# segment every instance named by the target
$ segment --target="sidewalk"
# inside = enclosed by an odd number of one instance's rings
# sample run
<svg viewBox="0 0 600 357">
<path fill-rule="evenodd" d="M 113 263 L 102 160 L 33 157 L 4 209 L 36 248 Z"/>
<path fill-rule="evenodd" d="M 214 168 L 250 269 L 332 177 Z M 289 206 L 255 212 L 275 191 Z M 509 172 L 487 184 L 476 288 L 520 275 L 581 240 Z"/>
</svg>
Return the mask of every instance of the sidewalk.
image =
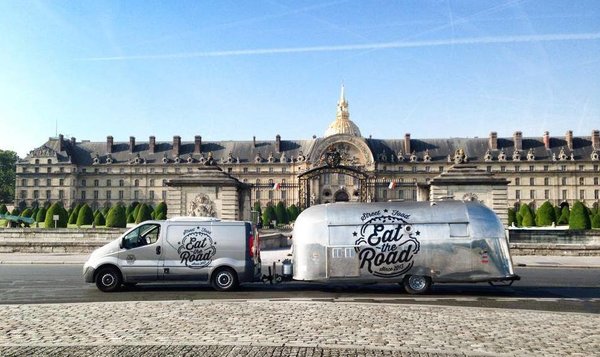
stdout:
<svg viewBox="0 0 600 357">
<path fill-rule="evenodd" d="M 0 306 L 0 355 L 134 355 L 138 354 L 165 355 L 206 354 L 221 356 L 240 356 L 249 353 L 255 356 L 348 356 L 469 356 L 476 355 L 513 356 L 517 355 L 562 356 L 566 355 L 585 356 L 597 355 L 600 350 L 599 315 L 571 313 L 416 305 L 378 304 L 350 302 L 325 302 L 289 299 L 283 300 L 190 300 L 149 302 L 141 301 L 67 304 L 13 305 Z"/>
<path fill-rule="evenodd" d="M 600 256 L 512 256 L 514 267 L 547 267 L 570 268 L 595 268 L 600 269 Z M 0 253 L 0 264 L 76 264 L 83 265 L 89 256 L 89 254 L 79 254 L 51 253 L 39 254 L 17 253 Z M 283 249 L 281 250 L 265 250 L 261 251 L 261 258 L 264 265 L 270 265 L 273 261 L 284 260 L 289 252 L 288 250 Z"/>
</svg>

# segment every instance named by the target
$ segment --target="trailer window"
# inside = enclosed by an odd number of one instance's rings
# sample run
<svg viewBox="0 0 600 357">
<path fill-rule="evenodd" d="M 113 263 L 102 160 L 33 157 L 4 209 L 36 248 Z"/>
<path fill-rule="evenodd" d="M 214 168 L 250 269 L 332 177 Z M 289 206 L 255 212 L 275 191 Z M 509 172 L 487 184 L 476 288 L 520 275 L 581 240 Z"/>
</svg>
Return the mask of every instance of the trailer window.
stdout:
<svg viewBox="0 0 600 357">
<path fill-rule="evenodd" d="M 355 257 L 355 249 L 353 248 L 345 248 L 345 258 L 351 258 Z"/>
<path fill-rule="evenodd" d="M 343 256 L 343 249 L 341 248 L 333 248 L 332 251 L 332 258 L 342 258 Z"/>
<path fill-rule="evenodd" d="M 450 236 L 453 237 L 467 237 L 468 235 L 468 225 L 465 223 L 452 223 L 454 224 L 449 224 L 450 230 Z"/>
</svg>

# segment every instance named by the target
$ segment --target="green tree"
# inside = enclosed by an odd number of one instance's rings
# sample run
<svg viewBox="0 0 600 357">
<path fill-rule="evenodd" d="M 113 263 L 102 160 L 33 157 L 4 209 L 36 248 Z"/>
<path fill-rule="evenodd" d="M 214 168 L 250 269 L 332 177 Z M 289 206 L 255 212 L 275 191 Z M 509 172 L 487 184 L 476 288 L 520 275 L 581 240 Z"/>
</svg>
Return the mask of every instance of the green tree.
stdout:
<svg viewBox="0 0 600 357">
<path fill-rule="evenodd" d="M 253 211 L 257 211 L 256 216 L 251 216 L 254 218 L 255 217 L 258 219 L 262 220 L 262 210 L 261 205 L 259 201 L 255 201 L 253 205 Z M 255 223 L 259 223 L 257 222 L 252 222 Z"/>
<path fill-rule="evenodd" d="M 586 206 L 578 200 L 574 204 L 569 219 L 569 229 L 579 230 L 590 229 L 591 227 L 591 222 L 588 210 Z"/>
<path fill-rule="evenodd" d="M 62 206 L 59 202 L 55 202 L 47 211 L 44 223 L 45 228 L 55 228 L 55 223 L 53 218 L 55 214 L 60 217 L 56 223 L 56 228 L 66 228 L 68 221 L 68 215 L 66 210 Z"/>
<path fill-rule="evenodd" d="M 121 204 L 117 204 L 110 209 L 106 218 L 106 227 L 112 227 L 125 228 L 127 224 L 126 217 L 126 210 Z"/>
<path fill-rule="evenodd" d="M 101 226 L 105 226 L 106 222 L 103 214 L 101 211 L 97 211 L 97 213 L 94 218 L 94 225 L 97 227 Z"/>
<path fill-rule="evenodd" d="M 76 222 L 76 226 L 80 227 L 83 225 L 90 225 L 94 222 L 93 212 L 90 207 L 86 203 L 81 206 L 79 210 L 78 215 Z"/>
<path fill-rule="evenodd" d="M 566 205 L 562 207 L 560 216 L 559 216 L 557 224 L 560 225 L 565 225 L 569 224 L 570 214 L 569 206 L 567 205 Z"/>
<path fill-rule="evenodd" d="M 509 208 L 508 211 L 508 226 L 514 226 L 512 225 L 518 226 L 517 221 L 516 213 L 514 208 Z"/>
<path fill-rule="evenodd" d="M 151 214 L 152 210 L 146 203 L 139 205 L 139 209 L 137 209 L 137 214 L 135 222 L 136 224 L 145 221 L 150 220 L 152 219 Z"/>
<path fill-rule="evenodd" d="M 165 202 L 160 202 L 156 207 L 154 210 L 154 219 L 159 220 L 165 220 L 167 216 L 167 206 Z"/>
<path fill-rule="evenodd" d="M 19 216 L 21 211 L 20 211 L 18 207 L 14 207 L 10 214 L 14 216 Z"/>
<path fill-rule="evenodd" d="M 592 228 L 596 229 L 600 228 L 600 213 L 598 213 L 592 218 L 591 223 Z"/>
<path fill-rule="evenodd" d="M 0 214 L 4 214 L 8 213 L 8 212 L 7 208 L 5 204 L 0 204 Z"/>
<path fill-rule="evenodd" d="M 20 215 L 22 217 L 31 217 L 32 213 L 33 213 L 31 209 L 30 208 L 26 208 Z"/>
<path fill-rule="evenodd" d="M 35 217 L 36 222 L 44 222 L 46 217 L 47 209 L 44 207 L 40 207 L 40 208 L 37 213 L 36 218 Z"/>
<path fill-rule="evenodd" d="M 280 224 L 285 224 L 289 223 L 289 219 L 287 214 L 287 210 L 284 203 L 285 202 L 279 201 L 276 206 L 275 210 L 277 223 Z"/>
<path fill-rule="evenodd" d="M 262 217 L 263 227 L 269 227 L 271 223 L 271 221 L 276 220 L 276 216 L 275 209 L 272 204 L 269 203 L 263 211 Z"/>
<path fill-rule="evenodd" d="M 556 219 L 554 207 L 552 205 L 549 201 L 545 201 L 540 207 L 537 211 L 536 218 L 536 225 L 541 227 L 544 226 L 550 226 L 554 223 L 556 223 Z"/>
<path fill-rule="evenodd" d="M 294 204 L 293 204 L 288 207 L 288 213 L 289 221 L 291 222 L 295 221 L 298 215 L 299 215 L 299 211 L 298 207 Z"/>
<path fill-rule="evenodd" d="M 76 224 L 79 214 L 79 210 L 80 210 L 82 206 L 81 204 L 77 204 L 70 213 L 69 216 L 68 220 L 68 224 Z"/>
<path fill-rule="evenodd" d="M 0 150 L 0 202 L 13 202 L 15 195 L 15 186 L 16 168 L 16 164 L 18 157 L 16 153 L 12 151 Z"/>
<path fill-rule="evenodd" d="M 520 215 L 521 219 L 520 226 L 523 227 L 530 227 L 535 226 L 534 217 L 530 207 L 526 204 L 522 204 L 520 207 L 519 211 L 518 216 Z"/>
</svg>

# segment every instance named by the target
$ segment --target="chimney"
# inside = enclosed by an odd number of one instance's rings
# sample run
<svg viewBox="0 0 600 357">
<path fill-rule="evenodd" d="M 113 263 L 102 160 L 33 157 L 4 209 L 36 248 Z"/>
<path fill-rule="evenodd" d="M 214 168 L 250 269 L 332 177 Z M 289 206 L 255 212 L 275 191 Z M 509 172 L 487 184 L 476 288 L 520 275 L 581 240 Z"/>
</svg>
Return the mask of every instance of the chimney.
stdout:
<svg viewBox="0 0 600 357">
<path fill-rule="evenodd" d="M 198 135 L 196 135 L 195 138 L 194 153 L 198 154 L 202 152 L 201 149 L 202 141 L 202 137 Z"/>
<path fill-rule="evenodd" d="M 135 137 L 131 136 L 130 135 L 129 142 L 129 149 L 130 153 L 133 153 L 135 150 Z"/>
<path fill-rule="evenodd" d="M 64 136 L 63 134 L 59 134 L 58 141 L 58 150 L 59 152 L 63 151 L 63 144 Z"/>
<path fill-rule="evenodd" d="M 549 132 L 547 131 L 545 131 L 543 136 L 543 140 L 546 151 L 550 149 L 550 139 Z"/>
<path fill-rule="evenodd" d="M 149 152 L 153 154 L 156 152 L 156 143 L 155 136 L 150 136 L 149 139 Z"/>
<path fill-rule="evenodd" d="M 517 131 L 513 133 L 514 149 L 520 151 L 522 150 L 522 133 L 521 131 Z"/>
<path fill-rule="evenodd" d="M 498 145 L 497 132 L 490 132 L 489 137 L 489 149 L 492 150 L 496 150 L 498 149 Z"/>
<path fill-rule="evenodd" d="M 281 152 L 281 137 L 278 133 L 276 136 L 275 144 L 275 148 L 277 152 Z"/>
<path fill-rule="evenodd" d="M 113 136 L 107 136 L 107 146 L 106 144 L 107 149 L 107 153 L 112 153 L 113 151 Z"/>
<path fill-rule="evenodd" d="M 569 131 L 567 131 L 565 135 L 565 139 L 567 143 L 567 146 L 572 152 L 573 148 L 573 133 L 570 129 Z"/>
<path fill-rule="evenodd" d="M 598 130 L 594 130 L 593 129 L 591 138 L 592 144 L 592 148 L 595 150 L 600 150 L 600 131 Z"/>
<path fill-rule="evenodd" d="M 253 136 L 253 147 L 256 147 L 256 138 L 257 137 Z"/>
<path fill-rule="evenodd" d="M 409 154 L 412 152 L 411 149 L 410 137 L 410 133 L 406 133 L 405 135 L 404 144 L 404 152 L 408 154 Z"/>
<path fill-rule="evenodd" d="M 172 149 L 174 157 L 175 156 L 179 156 L 180 154 L 181 141 L 181 137 L 179 136 L 174 136 L 173 139 L 173 149 Z"/>
</svg>

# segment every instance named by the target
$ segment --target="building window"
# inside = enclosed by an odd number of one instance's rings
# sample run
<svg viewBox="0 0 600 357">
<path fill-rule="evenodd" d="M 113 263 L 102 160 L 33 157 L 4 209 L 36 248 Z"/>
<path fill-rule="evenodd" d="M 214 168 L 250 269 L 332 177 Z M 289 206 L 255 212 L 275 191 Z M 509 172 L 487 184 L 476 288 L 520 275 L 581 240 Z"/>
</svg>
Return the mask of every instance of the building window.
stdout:
<svg viewBox="0 0 600 357">
<path fill-rule="evenodd" d="M 515 178 L 515 185 L 518 186 L 520 185 L 520 178 Z"/>
<path fill-rule="evenodd" d="M 516 200 L 520 200 L 521 199 L 520 190 L 516 190 L 515 193 L 515 198 Z"/>
<path fill-rule="evenodd" d="M 51 199 L 51 190 L 46 190 L 46 199 L 49 200 Z"/>
<path fill-rule="evenodd" d="M 515 172 L 519 172 L 520 170 L 520 166 L 516 165 L 515 164 L 514 170 Z"/>
<path fill-rule="evenodd" d="M 261 171 L 259 167 L 256 167 L 255 170 L 256 173 L 260 173 L 260 171 Z"/>
<path fill-rule="evenodd" d="M 20 190 L 20 198 L 22 199 L 26 199 L 27 197 L 27 192 L 26 190 L 22 190 L 21 192 Z"/>
<path fill-rule="evenodd" d="M 566 186 L 567 184 L 567 179 L 566 177 L 562 177 L 561 180 L 561 184 L 562 186 Z"/>
<path fill-rule="evenodd" d="M 162 181 L 162 186 L 165 187 L 167 182 L 166 178 L 165 180 L 164 178 Z"/>
<path fill-rule="evenodd" d="M 444 168 L 443 166 L 439 166 L 439 171 L 440 173 L 443 172 Z M 491 168 L 490 166 L 490 170 L 491 172 Z"/>
<path fill-rule="evenodd" d="M 387 196 L 388 194 L 387 190 L 384 189 L 382 193 L 382 198 L 385 200 L 387 200 Z"/>
<path fill-rule="evenodd" d="M 330 184 L 330 175 L 331 174 L 327 173 L 323 175 L 323 183 L 326 185 Z"/>
<path fill-rule="evenodd" d="M 261 190 L 256 190 L 255 195 L 255 199 L 258 200 L 261 198 L 260 191 Z"/>
<path fill-rule="evenodd" d="M 270 186 L 273 185 L 274 181 L 273 183 L 273 179 L 269 179 L 268 182 L 268 183 Z"/>
<path fill-rule="evenodd" d="M 99 196 L 99 192 L 98 190 L 94 190 L 93 193 L 94 200 L 98 200 Z"/>
<path fill-rule="evenodd" d="M 35 159 L 35 164 L 38 165 L 39 165 L 40 161 L 39 159 Z"/>
<path fill-rule="evenodd" d="M 64 171 L 64 167 L 60 167 L 59 170 L 60 173 L 63 173 Z"/>
<path fill-rule="evenodd" d="M 242 171 L 244 172 L 242 173 L 248 173 L 248 168 L 246 167 L 244 167 Z"/>
<path fill-rule="evenodd" d="M 501 172 L 505 172 L 506 170 L 506 166 L 501 166 L 500 169 Z"/>
<path fill-rule="evenodd" d="M 579 165 L 579 171 L 584 171 L 584 165 Z"/>
<path fill-rule="evenodd" d="M 39 173 L 39 168 L 37 167 L 35 167 L 34 170 L 35 173 Z"/>
<path fill-rule="evenodd" d="M 230 167 L 228 168 L 227 169 L 228 174 L 232 174 L 232 168 Z M 191 169 L 189 169 L 189 172 L 191 172 Z"/>
<path fill-rule="evenodd" d="M 597 201 L 600 197 L 600 190 L 596 189 L 595 191 L 594 189 L 594 197 Z"/>
<path fill-rule="evenodd" d="M 282 173 L 286 173 L 287 172 L 287 168 L 286 167 L 282 167 L 281 171 Z"/>
<path fill-rule="evenodd" d="M 167 197 L 167 191 L 164 191 L 163 189 L 162 194 L 162 200 L 165 201 L 166 201 Z"/>
<path fill-rule="evenodd" d="M 21 186 L 26 187 L 27 185 L 27 181 L 26 179 L 22 179 L 21 182 Z"/>
<path fill-rule="evenodd" d="M 273 167 L 269 167 L 269 173 L 273 173 Z"/>
<path fill-rule="evenodd" d="M 82 179 L 81 184 L 82 187 L 85 187 L 86 185 L 86 180 L 84 179 Z"/>
<path fill-rule="evenodd" d="M 34 187 L 39 187 L 39 179 L 34 179 Z"/>
<path fill-rule="evenodd" d="M 530 190 L 530 197 L 528 198 L 533 199 L 537 198 L 535 196 L 535 190 Z"/>
<path fill-rule="evenodd" d="M 426 172 L 430 172 L 430 166 L 426 166 L 425 169 Z"/>
<path fill-rule="evenodd" d="M 546 189 L 545 191 L 544 189 L 544 197 L 547 201 L 550 197 L 549 196 L 550 190 Z"/>
<path fill-rule="evenodd" d="M 404 199 L 404 191 L 402 190 L 398 190 L 398 199 Z"/>
<path fill-rule="evenodd" d="M 135 187 L 139 187 L 139 179 L 135 179 L 134 181 L 134 185 Z"/>
<path fill-rule="evenodd" d="M 567 195 L 567 190 L 562 190 L 562 198 L 563 200 L 567 200 L 568 196 Z"/>
<path fill-rule="evenodd" d="M 149 192 L 149 198 L 150 200 L 154 200 L 154 192 L 155 191 L 151 190 Z"/>
<path fill-rule="evenodd" d="M 530 165 L 529 167 L 529 171 L 531 171 L 531 172 L 535 171 L 535 166 L 534 165 Z"/>
<path fill-rule="evenodd" d="M 581 177 L 579 179 L 579 185 L 584 185 L 584 179 L 585 178 Z"/>
<path fill-rule="evenodd" d="M 413 173 L 417 172 L 417 167 L 416 166 L 412 166 L 412 171 Z"/>
<path fill-rule="evenodd" d="M 111 200 L 112 193 L 109 189 L 109 191 L 106 191 L 106 198 L 107 200 Z"/>
<path fill-rule="evenodd" d="M 59 179 L 59 186 L 64 186 L 64 179 Z"/>
<path fill-rule="evenodd" d="M 581 189 L 583 190 L 580 190 L 580 194 L 579 197 L 580 195 L 579 199 L 581 200 L 584 200 L 585 198 L 585 190 Z"/>
<path fill-rule="evenodd" d="M 58 194 L 59 199 L 62 199 L 60 200 L 64 199 L 64 190 L 60 190 L 59 189 Z"/>
<path fill-rule="evenodd" d="M 154 179 L 150 179 L 149 184 L 149 186 L 154 186 L 155 184 L 155 180 Z"/>
<path fill-rule="evenodd" d="M 49 167 L 46 169 L 47 173 L 51 173 L 51 168 Z"/>
<path fill-rule="evenodd" d="M 86 200 L 86 191 L 81 191 L 81 198 L 82 200 Z"/>
<path fill-rule="evenodd" d="M 286 193 L 288 193 L 284 190 L 282 190 L 281 193 L 281 200 L 285 201 L 287 197 L 285 196 L 287 196 Z"/>
<path fill-rule="evenodd" d="M 594 177 L 594 185 L 596 185 L 596 187 L 599 183 L 599 178 L 598 177 Z"/>
<path fill-rule="evenodd" d="M 123 200 L 124 198 L 124 192 L 123 190 L 119 190 L 119 200 Z"/>
<path fill-rule="evenodd" d="M 51 179 L 46 179 L 46 186 L 52 186 Z"/>
<path fill-rule="evenodd" d="M 544 179 L 544 185 L 547 186 L 549 185 L 549 178 L 547 177 L 545 178 Z"/>
<path fill-rule="evenodd" d="M 545 171 L 549 171 L 549 166 L 548 165 L 544 165 L 543 170 Z"/>
<path fill-rule="evenodd" d="M 94 187 L 98 187 L 99 185 L 99 181 L 100 180 L 96 179 L 94 181 Z"/>
<path fill-rule="evenodd" d="M 119 181 L 119 186 L 122 187 L 124 186 L 124 181 L 125 180 L 121 179 Z"/>
<path fill-rule="evenodd" d="M 106 182 L 106 186 L 109 187 L 111 187 L 112 184 L 110 179 L 109 178 Z"/>
<path fill-rule="evenodd" d="M 155 168 L 150 168 L 149 172 L 151 173 L 155 173 Z"/>
<path fill-rule="evenodd" d="M 565 165 L 560 165 L 560 170 L 563 171 L 567 171 L 567 166 Z"/>
<path fill-rule="evenodd" d="M 270 190 L 268 192 L 268 198 L 269 200 L 273 200 L 273 192 L 274 191 Z"/>
<path fill-rule="evenodd" d="M 534 178 L 530 178 L 530 186 L 534 186 L 535 184 L 535 179 Z"/>
<path fill-rule="evenodd" d="M 134 190 L 134 199 L 137 200 L 139 199 L 139 190 Z"/>
</svg>

